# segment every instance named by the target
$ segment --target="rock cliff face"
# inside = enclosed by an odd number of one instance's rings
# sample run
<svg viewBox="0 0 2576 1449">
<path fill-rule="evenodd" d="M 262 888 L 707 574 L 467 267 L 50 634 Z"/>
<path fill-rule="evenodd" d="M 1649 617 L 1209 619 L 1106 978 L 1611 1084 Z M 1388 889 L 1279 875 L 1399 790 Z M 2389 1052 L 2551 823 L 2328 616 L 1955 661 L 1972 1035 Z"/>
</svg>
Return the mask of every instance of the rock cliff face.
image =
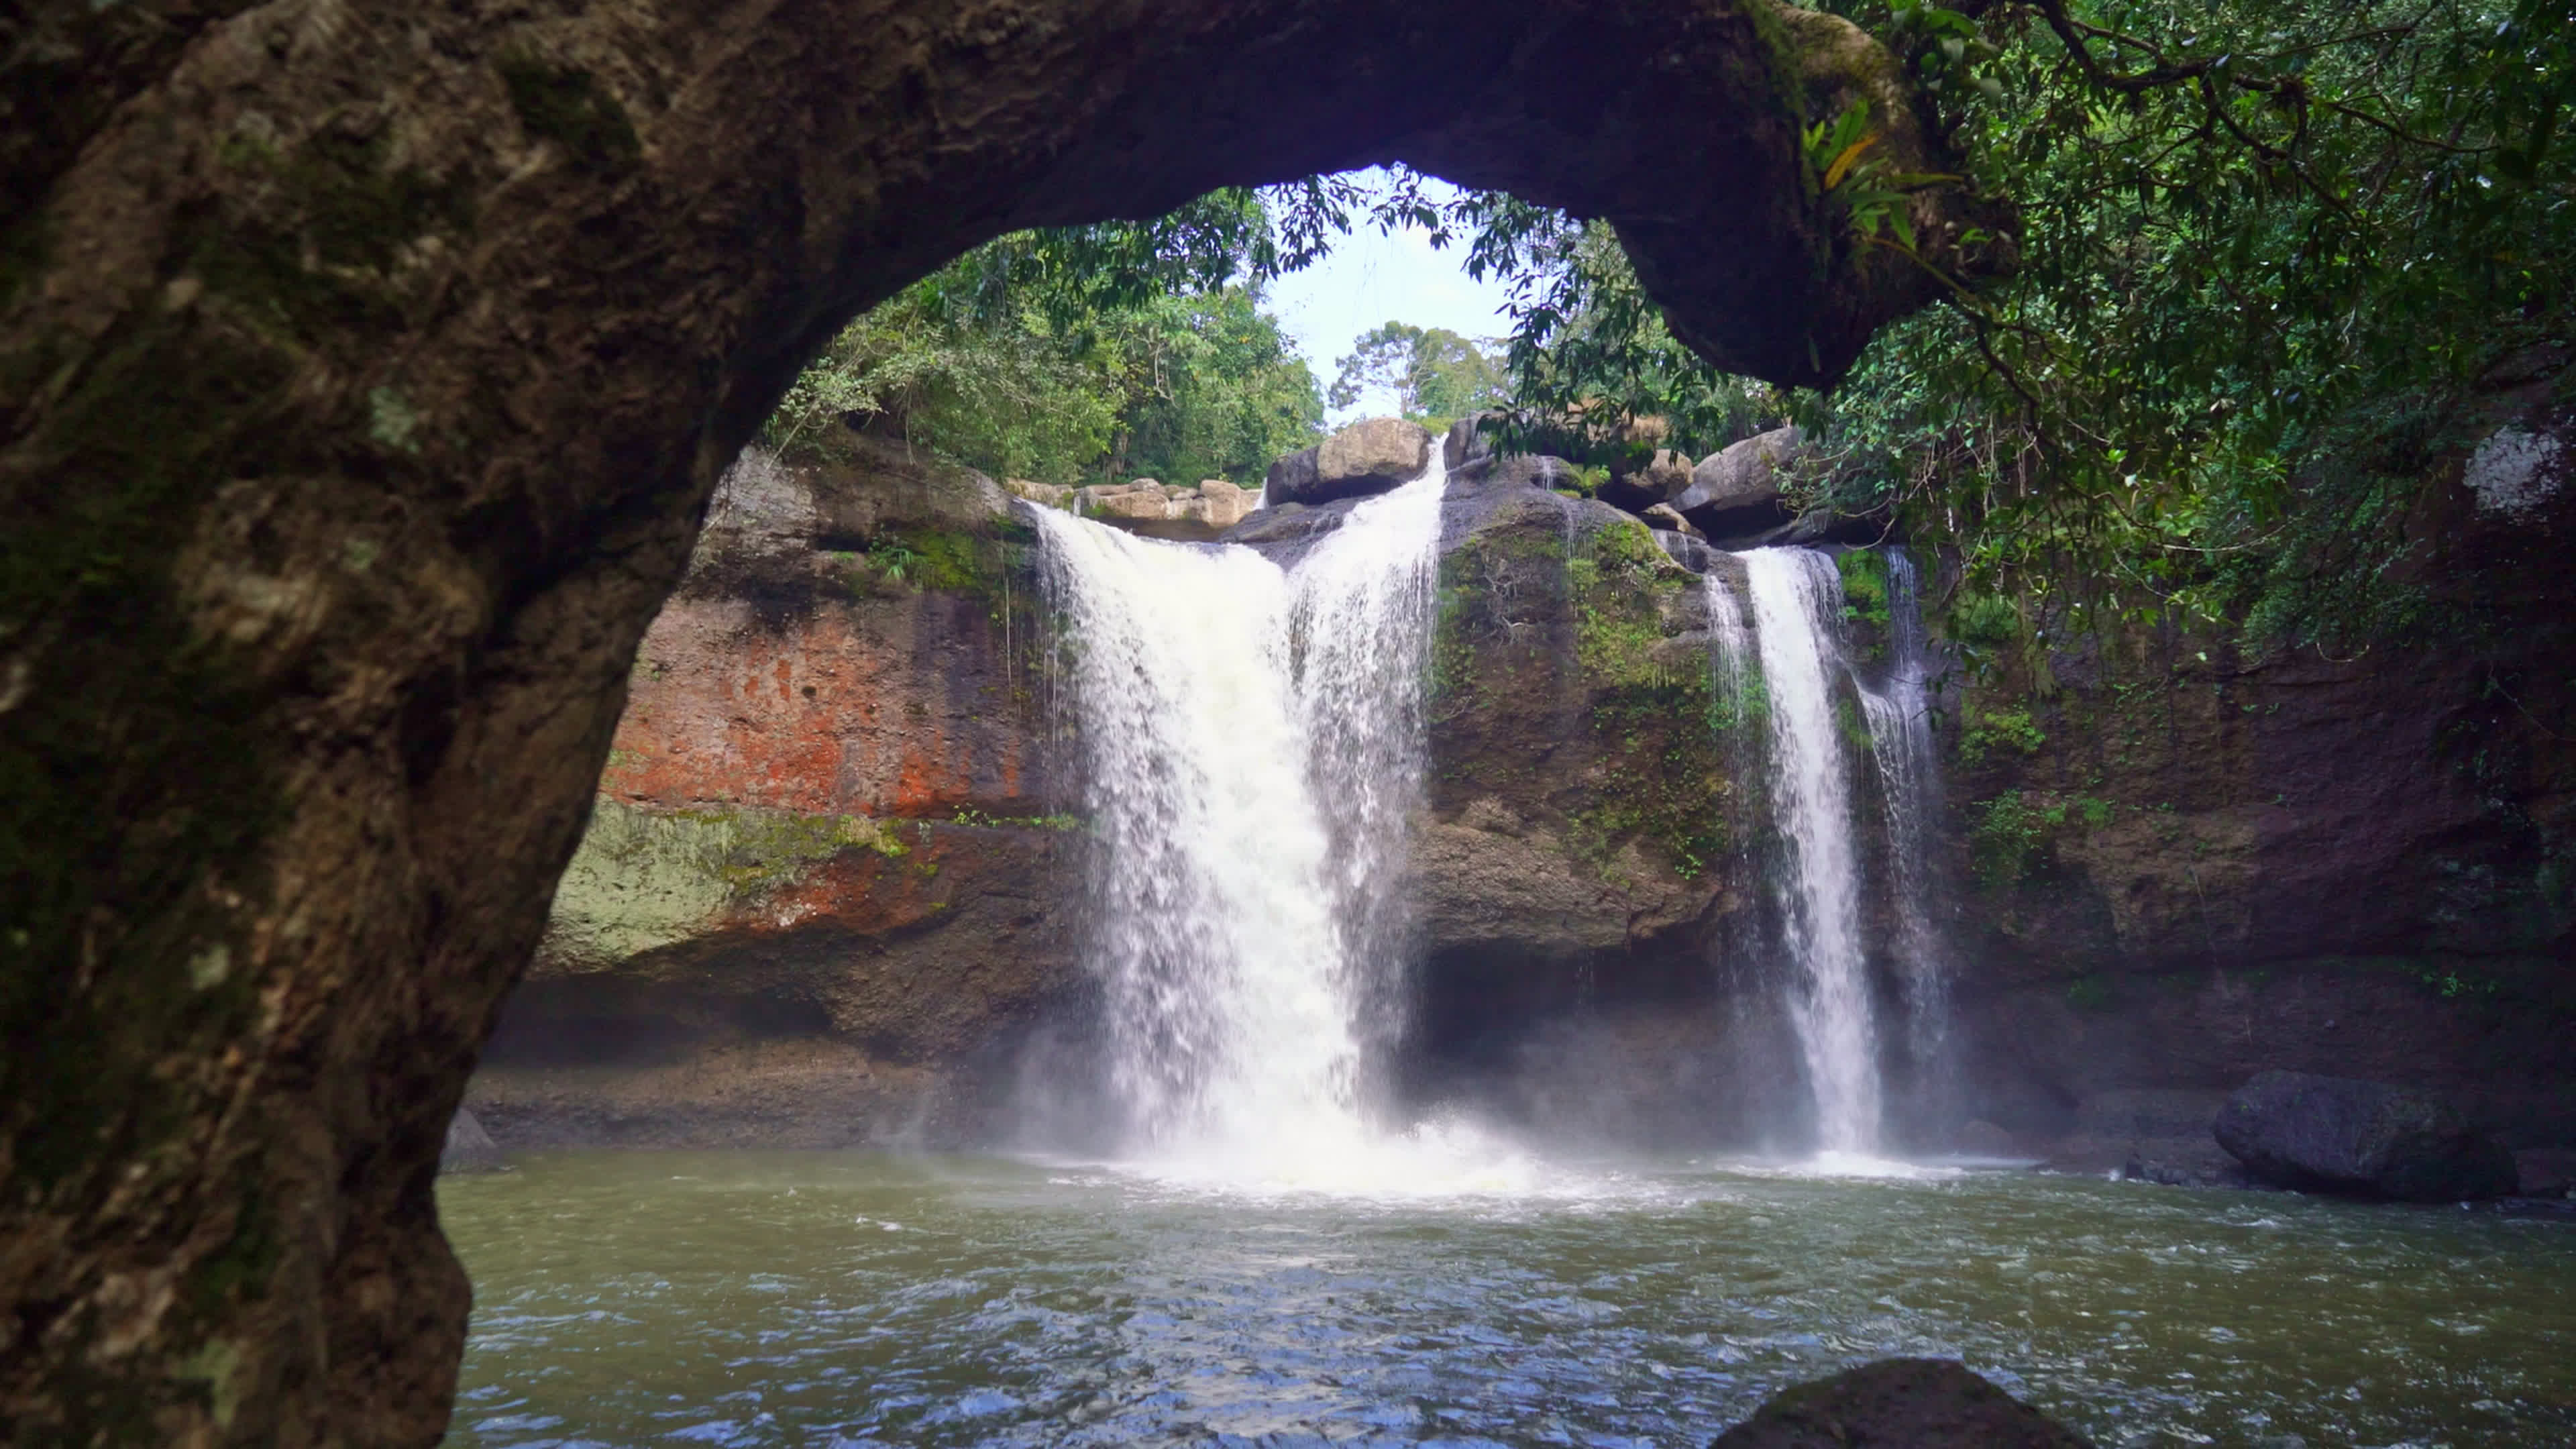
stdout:
<svg viewBox="0 0 2576 1449">
<path fill-rule="evenodd" d="M 1023 1035 L 1084 989 L 1072 952 L 1083 881 L 1045 706 L 1045 630 L 1027 570 L 1027 539 L 986 479 L 914 461 L 900 445 L 861 439 L 855 464 L 785 468 L 753 456 L 728 475 L 686 579 L 647 635 L 590 830 L 565 876 L 545 938 L 468 1098 L 506 1147 L 558 1142 L 818 1144 L 991 1136 Z M 1558 472 L 1514 465 L 1475 472 L 1453 488 L 1444 516 L 1430 804 L 1412 843 L 1427 966 L 1415 1002 L 1416 1087 L 1434 1095 L 1456 1074 L 1509 1066 L 1529 1029 L 1587 1011 L 1604 981 L 1615 1005 L 1670 1007 L 1673 991 L 1634 985 L 1657 977 L 1697 1006 L 1713 998 L 1697 966 L 1720 922 L 1743 906 L 1746 876 L 1728 833 L 1729 768 L 1711 723 L 1702 581 L 1667 558 L 1632 516 L 1532 485 Z M 1354 500 L 1263 513 L 1237 535 L 1288 549 L 1339 522 Z"/>
<path fill-rule="evenodd" d="M 1962 1141 L 2104 1167 L 2138 1154 L 2188 1173 L 2216 1167 L 2209 1122 L 2224 1094 L 2264 1069 L 2330 1071 L 2441 1089 L 2515 1148 L 2576 1139 L 2566 743 L 2541 722 L 2565 715 L 2559 586 L 2529 566 L 2549 519 L 2484 516 L 2462 483 L 2423 576 L 2482 623 L 2472 639 L 2334 662 L 2307 652 L 2247 660 L 2176 634 L 2122 632 L 2049 651 L 2045 684 L 2021 668 L 1969 671 L 1955 642 L 1933 700 L 1950 809 L 1933 842 L 1953 971 L 1948 1052 L 1915 1078 L 1896 1060 L 1899 1126 L 1923 1146 Z M 1069 947 L 1079 864 L 1064 833 L 1026 822 L 1060 808 L 1031 681 L 1038 637 L 1011 528 L 980 481 L 878 455 L 870 471 L 729 492 L 687 583 L 649 636 L 590 840 L 568 876 L 546 944 L 473 1098 L 503 1138 L 843 1141 L 896 1130 L 975 1135 L 1022 1032 L 1084 989 Z M 1458 445 L 1443 519 L 1428 802 L 1411 844 L 1422 948 L 1399 1077 L 1420 1101 L 1465 1101 L 1548 1133 L 1752 1145 L 1797 1120 L 1803 1096 L 1767 914 L 1752 723 L 1713 692 L 1706 581 L 1672 554 L 1740 589 L 1728 555 L 1651 536 L 1629 513 L 1547 488 L 1571 475 L 1551 459 L 1490 459 Z M 1286 554 L 1337 526 L 1356 500 L 1264 509 L 1229 537 Z M 1854 651 L 1877 648 L 1884 585 L 1849 570 Z M 954 577 L 884 578 L 901 554 L 967 560 Z M 731 1085 L 696 1101 L 654 1083 L 682 1079 Z M 1881 1021 L 1903 1015 L 1890 978 Z"/>
<path fill-rule="evenodd" d="M 2559 560 L 2576 532 L 2576 509 L 2551 476 L 2504 510 L 2472 486 L 2482 440 L 2507 432 L 2551 437 L 2564 426 L 2545 381 L 2502 391 L 2433 465 L 2433 487 L 2404 526 L 2410 545 L 2396 581 L 2419 591 L 2415 634 L 2341 658 L 2310 647 L 2256 655 L 2172 630 L 2069 631 L 2036 668 L 1960 678 L 1943 705 L 1954 812 L 1951 865 L 1960 884 L 1962 1055 L 1980 1114 L 2085 1162 L 2114 1162 L 2132 1142 L 2212 1160 L 2207 1127 L 2224 1093 L 2266 1068 L 2355 1076 L 2440 1090 L 2516 1148 L 2576 1141 L 2576 742 L 2576 595 Z"/>
<path fill-rule="evenodd" d="M 495 1038 L 469 1098 L 505 1144 L 824 1145 L 975 1132 L 1019 1034 L 1068 988 L 1065 921 L 1079 882 L 1053 803 L 1043 706 L 1043 620 L 1035 607 L 1026 536 L 995 486 L 977 474 L 914 459 L 902 444 L 857 438 L 849 462 L 788 468 L 753 453 L 726 476 L 686 578 L 646 636 L 590 828 L 559 887 L 547 935 Z"/>
<path fill-rule="evenodd" d="M 1743 922 L 1754 885 L 1737 807 L 1739 754 L 1713 693 L 1703 579 L 1669 559 L 1640 522 L 1619 510 L 1536 486 L 1562 475 L 1547 459 L 1506 459 L 1466 470 L 1452 486 L 1444 530 L 1431 714 L 1432 777 L 1415 844 L 1426 953 L 1410 1020 L 1410 1077 L 1424 1097 L 1466 1099 L 1544 1130 L 1590 1130 L 1624 1117 L 1623 1138 L 1660 1135 L 1669 1117 L 1707 1111 L 1722 1048 L 1720 970 L 1728 929 Z M 1640 1051 L 1638 1033 L 1680 1050 Z"/>
</svg>

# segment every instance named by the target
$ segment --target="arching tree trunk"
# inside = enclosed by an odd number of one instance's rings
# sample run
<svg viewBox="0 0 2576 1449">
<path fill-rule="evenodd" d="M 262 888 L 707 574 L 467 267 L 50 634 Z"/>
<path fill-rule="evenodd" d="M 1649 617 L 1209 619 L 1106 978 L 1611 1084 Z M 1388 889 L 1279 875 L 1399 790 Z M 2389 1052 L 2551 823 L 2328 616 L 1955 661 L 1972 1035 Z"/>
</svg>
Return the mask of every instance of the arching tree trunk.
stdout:
<svg viewBox="0 0 2576 1449">
<path fill-rule="evenodd" d="M 1155 214 L 1205 189 L 1393 159 L 1617 221 L 1679 334 L 1723 363 L 1782 380 L 1824 380 L 1847 365 L 1874 324 L 1926 297 L 1926 277 L 1852 249 L 1810 187 L 1797 144 L 1801 116 L 1874 95 L 1900 160 L 1928 170 L 1891 61 L 1846 25 L 1752 0 L 803 0 L 411 5 L 379 0 L 36 0 L 0 33 L 0 903 L 0 1413 L 19 1443 L 428 1444 L 445 1426 L 468 1300 L 431 1197 L 441 1132 L 581 830 L 639 636 L 681 568 L 711 484 L 809 353 L 853 314 L 974 244 L 1016 226 Z"/>
</svg>

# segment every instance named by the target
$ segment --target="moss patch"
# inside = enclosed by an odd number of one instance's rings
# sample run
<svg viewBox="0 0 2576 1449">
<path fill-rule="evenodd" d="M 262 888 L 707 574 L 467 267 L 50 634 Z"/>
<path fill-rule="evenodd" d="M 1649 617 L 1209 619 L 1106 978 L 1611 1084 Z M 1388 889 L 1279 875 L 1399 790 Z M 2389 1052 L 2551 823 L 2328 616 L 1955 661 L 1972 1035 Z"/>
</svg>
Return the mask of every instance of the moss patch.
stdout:
<svg viewBox="0 0 2576 1449">
<path fill-rule="evenodd" d="M 559 886 L 549 924 L 549 951 L 580 964 L 602 965 L 687 939 L 720 914 L 793 880 L 812 864 L 854 847 L 898 858 L 908 851 L 888 827 L 865 816 L 813 816 L 747 809 L 653 813 L 603 797 L 596 805 L 590 826 Z"/>
<path fill-rule="evenodd" d="M 1962 765 L 1973 769 L 2002 754 L 2025 756 L 2036 754 L 2047 742 L 2046 733 L 2035 724 L 2028 710 L 1981 710 L 1959 739 L 1958 755 Z"/>
<path fill-rule="evenodd" d="M 1592 700 L 1590 722 L 1597 762 L 1586 781 L 1593 799 L 1569 815 L 1575 849 L 1600 864 L 1629 839 L 1650 842 L 1685 880 L 1698 877 L 1728 844 L 1728 773 L 1723 728 L 1733 717 L 1721 711 L 1704 648 L 1675 641 L 1663 606 L 1669 592 L 1695 586 L 1695 579 L 1666 568 L 1661 552 L 1644 526 L 1625 521 L 1590 533 L 1568 566 L 1570 605 L 1575 618 L 1577 662 Z"/>
</svg>

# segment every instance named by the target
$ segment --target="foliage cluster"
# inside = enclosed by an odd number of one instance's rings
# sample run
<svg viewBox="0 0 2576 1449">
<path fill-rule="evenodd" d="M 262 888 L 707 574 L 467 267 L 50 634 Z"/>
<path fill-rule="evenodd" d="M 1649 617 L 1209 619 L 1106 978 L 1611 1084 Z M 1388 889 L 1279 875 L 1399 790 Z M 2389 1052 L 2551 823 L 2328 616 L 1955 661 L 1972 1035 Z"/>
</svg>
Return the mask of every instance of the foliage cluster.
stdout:
<svg viewBox="0 0 2576 1449">
<path fill-rule="evenodd" d="M 1844 597 L 1842 614 L 1846 622 L 1863 624 L 1879 629 L 1885 629 L 1890 623 L 1890 594 L 1886 560 L 1874 549 L 1848 549 L 1835 556 Z"/>
<path fill-rule="evenodd" d="M 1372 387 L 1391 389 L 1403 416 L 1439 428 L 1459 417 L 1506 405 L 1510 397 L 1500 360 L 1488 352 L 1485 343 L 1442 328 L 1423 329 L 1392 320 L 1358 338 L 1351 353 L 1340 360 L 1326 399 L 1335 410 L 1351 408 Z"/>
<path fill-rule="evenodd" d="M 1838 7 L 1909 54 L 1975 184 L 2010 195 L 2021 208 L 2023 270 L 2009 284 L 1892 327 L 1834 398 L 1800 398 L 1795 409 L 1833 451 L 1839 502 L 1853 510 L 1902 502 L 1915 529 L 1961 545 L 1974 583 L 2039 597 L 2079 620 L 2085 608 L 2138 615 L 2173 608 L 2248 620 L 2260 642 L 2346 642 L 2408 623 L 2412 605 L 2391 575 L 2402 516 L 2440 443 L 2441 412 L 2503 344 L 2560 322 L 2576 227 L 2563 148 L 2552 151 L 2571 58 L 2565 16 L 2531 0 L 2138 3 L 2054 0 L 1947 10 L 1909 0 L 1852 0 Z"/>
<path fill-rule="evenodd" d="M 2109 825 L 2113 810 L 2112 802 L 2086 794 L 2062 798 L 2052 794 L 2012 789 L 1974 806 L 1970 840 L 1972 868 L 1979 885 L 1990 891 L 2003 892 L 2016 887 L 2033 875 L 2056 833 L 2072 820 L 2094 830 Z"/>
<path fill-rule="evenodd" d="M 1961 734 L 1957 748 L 1961 764 L 1972 770 L 2004 752 L 2027 756 L 2037 753 L 2046 743 L 2046 735 L 2026 710 L 1987 710 L 1979 713 Z"/>
<path fill-rule="evenodd" d="M 1591 531 L 1566 565 L 1576 627 L 1577 659 L 1587 671 L 1612 688 L 1636 686 L 1659 689 L 1683 674 L 1702 675 L 1705 667 L 1676 668 L 1659 658 L 1655 647 L 1666 637 L 1654 601 L 1661 553 L 1645 526 L 1632 522 Z"/>
<path fill-rule="evenodd" d="M 989 473 L 1070 485 L 1148 475 L 1183 484 L 1205 477 L 1258 478 L 1274 457 L 1313 442 L 1324 412 L 1315 377 L 1262 306 L 1259 282 L 1284 261 L 1278 234 L 1258 196 L 1218 192 L 1156 222 L 1013 234 L 978 249 L 858 318 L 804 370 L 766 425 L 766 441 L 777 449 L 826 448 L 842 422 L 907 438 Z"/>
<path fill-rule="evenodd" d="M 1470 270 L 1514 278 L 1517 326 L 1506 352 L 1523 441 L 1568 427 L 1628 448 L 1712 449 L 1785 415 L 1820 445 L 1801 490 L 1850 514 L 1898 509 L 1915 538 L 1958 548 L 1975 595 L 2019 601 L 2013 638 L 1990 616 L 1972 621 L 1995 649 L 2029 641 L 2037 617 L 2060 629 L 2175 613 L 2243 622 L 2258 644 L 2313 642 L 2340 649 L 2423 621 L 2403 580 L 2404 520 L 2481 368 L 2520 343 L 2566 332 L 2568 264 L 2576 258 L 2576 175 L 2561 137 L 2576 30 L 2543 0 L 2193 0 L 2156 6 L 2137 0 L 1829 0 L 1902 56 L 1931 100 L 1926 120 L 1963 166 L 1958 176 L 1897 175 L 1875 153 L 1875 119 L 1862 110 L 1813 120 L 1806 133 L 1809 170 L 1859 245 L 1888 248 L 1919 264 L 1901 201 L 1917 189 L 1953 186 L 2011 198 L 2022 216 L 2015 276 L 1888 328 L 1839 390 L 1790 396 L 1715 373 L 1672 341 L 1608 229 L 1503 196 L 1464 197 L 1443 218 L 1470 239 Z"/>
</svg>

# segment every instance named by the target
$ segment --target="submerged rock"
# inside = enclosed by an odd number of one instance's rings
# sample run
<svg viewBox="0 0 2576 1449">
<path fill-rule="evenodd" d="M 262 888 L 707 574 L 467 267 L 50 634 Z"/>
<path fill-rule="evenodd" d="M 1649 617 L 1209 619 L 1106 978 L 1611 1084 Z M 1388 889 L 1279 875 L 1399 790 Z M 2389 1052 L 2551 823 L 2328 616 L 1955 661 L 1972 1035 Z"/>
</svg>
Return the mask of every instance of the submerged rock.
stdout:
<svg viewBox="0 0 2576 1449">
<path fill-rule="evenodd" d="M 1347 426 L 1319 445 L 1279 459 L 1269 470 L 1264 491 L 1270 506 L 1292 503 L 1316 504 L 1386 492 L 1422 475 L 1428 465 L 1432 438 L 1427 430 L 1398 418 L 1376 418 Z"/>
<path fill-rule="evenodd" d="M 1767 1401 L 1750 1419 L 1714 1439 L 1709 1449 L 1852 1449 L 1856 1446 L 1882 1446 L 1886 1449 L 2089 1449 L 2092 1443 L 1954 1361 L 1908 1358 L 1880 1361 L 1828 1378 L 1787 1388 Z"/>
<path fill-rule="evenodd" d="M 499 1148 L 470 1110 L 460 1107 L 450 1120 L 439 1162 L 440 1175 L 482 1173 L 504 1170 L 506 1166 Z"/>
<path fill-rule="evenodd" d="M 2426 1094 L 2370 1081 L 2294 1072 L 2262 1072 L 2230 1097 L 2213 1124 L 2215 1139 L 2259 1181 L 2279 1186 L 2414 1201 L 2476 1200 L 2513 1194 L 2517 1175 L 2514 1156 L 2499 1143 L 2473 1130 L 2454 1108 Z"/>
</svg>

